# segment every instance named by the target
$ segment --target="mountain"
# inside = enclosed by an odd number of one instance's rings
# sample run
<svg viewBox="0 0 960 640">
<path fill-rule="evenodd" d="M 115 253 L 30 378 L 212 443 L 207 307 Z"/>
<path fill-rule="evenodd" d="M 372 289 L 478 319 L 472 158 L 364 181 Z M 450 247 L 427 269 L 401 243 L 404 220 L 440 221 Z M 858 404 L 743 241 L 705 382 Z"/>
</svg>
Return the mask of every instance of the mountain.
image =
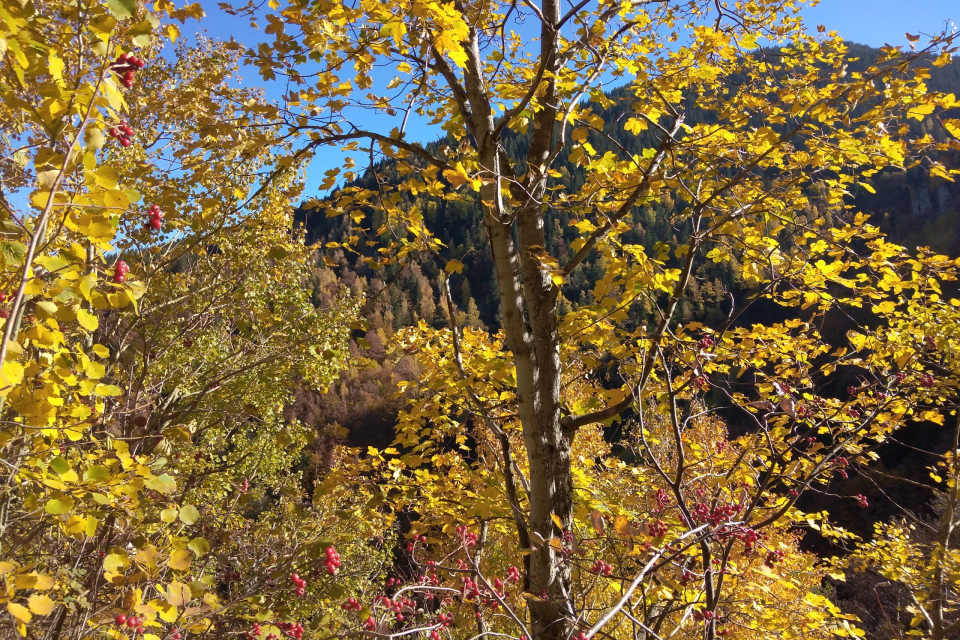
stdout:
<svg viewBox="0 0 960 640">
<path fill-rule="evenodd" d="M 931 176 L 922 165 L 904 171 L 886 170 L 872 179 L 875 194 L 860 188 L 851 198 L 857 209 L 866 213 L 895 241 L 911 247 L 927 246 L 950 255 L 960 255 L 960 185 Z M 498 328 L 498 306 L 491 257 L 483 240 L 482 213 L 478 203 L 450 202 L 439 198 L 423 196 L 420 203 L 428 227 L 446 246 L 442 257 L 460 260 L 465 266 L 463 276 L 452 283 L 454 299 L 462 311 L 474 307 L 476 319 L 491 329 Z M 714 326 L 727 317 L 729 293 L 749 294 L 741 285 L 736 262 L 716 264 L 705 260 L 698 265 L 688 299 L 683 302 L 679 317 L 682 322 L 696 320 Z M 644 245 L 649 254 L 655 254 L 654 247 L 660 241 L 684 243 L 690 233 L 684 228 L 675 228 L 669 220 L 682 204 L 666 194 L 659 203 L 635 208 L 629 221 L 634 228 L 626 239 Z M 394 330 L 423 318 L 429 322 L 443 322 L 442 318 L 415 313 L 425 294 L 421 285 L 436 282 L 436 265 L 427 260 L 418 264 L 426 279 L 399 275 L 407 299 L 391 295 L 391 324 Z M 311 244 L 342 240 L 351 223 L 345 218 L 325 218 L 322 213 L 300 208 L 296 217 Z M 634 154 L 659 142 L 651 129 L 635 135 L 621 128 L 613 132 L 611 141 L 592 131 L 588 140 L 600 155 L 618 145 Z M 599 256 L 593 254 L 563 285 L 564 300 L 573 307 L 592 303 L 592 289 L 586 283 L 593 282 Z M 546 231 L 547 249 L 562 262 L 569 253 L 569 243 L 578 237 L 579 231 L 569 225 L 569 213 L 562 211 L 549 214 Z M 960 94 L 960 61 L 941 67 L 930 67 L 929 90 Z M 632 96 L 625 87 L 609 91 L 610 106 L 590 105 L 606 122 L 619 121 L 631 109 Z M 375 189 L 375 175 L 388 182 L 400 179 L 391 162 L 381 162 L 349 185 Z M 562 153 L 558 169 L 563 178 L 556 179 L 575 191 L 585 183 L 584 169 L 566 160 L 568 154 Z M 865 69 L 881 52 L 861 45 L 851 44 L 849 72 Z M 388 281 L 397 277 L 395 268 L 376 275 L 352 257 L 340 254 L 335 259 L 360 276 Z M 504 141 L 505 153 L 513 160 L 525 157 L 529 136 L 508 131 Z M 929 119 L 921 123 L 910 122 L 916 136 L 928 133 L 941 140 L 946 134 L 936 122 Z M 711 115 L 698 109 L 692 96 L 685 105 L 688 123 L 706 122 Z M 629 310 L 631 323 L 642 324 L 649 319 L 650 309 L 639 303 Z M 432 150 L 452 140 L 446 139 L 427 146 Z M 951 159 L 952 166 L 960 166 L 960 157 Z M 367 213 L 376 224 L 377 211 Z"/>
</svg>

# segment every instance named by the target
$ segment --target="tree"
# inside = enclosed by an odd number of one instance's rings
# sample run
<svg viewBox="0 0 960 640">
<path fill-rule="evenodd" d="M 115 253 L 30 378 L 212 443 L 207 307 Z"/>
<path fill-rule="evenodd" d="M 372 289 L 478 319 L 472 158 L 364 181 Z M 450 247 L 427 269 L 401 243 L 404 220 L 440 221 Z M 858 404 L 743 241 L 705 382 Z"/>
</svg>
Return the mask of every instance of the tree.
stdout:
<svg viewBox="0 0 960 640">
<path fill-rule="evenodd" d="M 161 33 L 176 41 L 179 22 L 200 16 L 200 9 L 160 2 L 154 11 L 129 3 L 28 2 L 4 7 L 0 20 L 3 166 L 2 371 L 0 574 L 4 582 L 0 635 L 49 638 L 122 637 L 179 640 L 183 635 L 243 631 L 280 622 L 293 631 L 340 588 L 358 588 L 381 568 L 385 555 L 375 541 L 361 550 L 353 535 L 384 536 L 379 516 L 344 495 L 307 496 L 295 464 L 311 432 L 282 418 L 282 410 L 297 387 L 323 389 L 346 361 L 348 333 L 359 304 L 342 291 L 336 304 L 318 310 L 309 301 L 310 251 L 291 231 L 290 199 L 302 188 L 297 176 L 278 165 L 278 146 L 261 144 L 272 129 L 258 109 L 269 109 L 256 92 L 235 87 L 237 57 L 217 44 L 180 45 L 171 63 L 159 57 Z M 374 529 L 347 525 L 332 513 L 356 510 Z M 240 118 L 265 137 L 238 132 L 230 121 Z M 302 588 L 289 574 L 303 573 Z"/>
<path fill-rule="evenodd" d="M 439 253 L 414 196 L 426 192 L 451 201 L 478 197 L 483 206 L 487 247 L 494 259 L 503 335 L 487 346 L 494 354 L 476 366 L 463 350 L 475 334 L 452 335 L 440 380 L 460 379 L 455 389 L 443 388 L 444 421 L 467 412 L 499 439 L 500 473 L 523 558 L 530 635 L 543 640 L 601 633 L 610 615 L 588 622 L 578 608 L 573 569 L 553 542 L 577 528 L 574 442 L 601 423 L 654 409 L 671 417 L 678 460 L 660 467 L 690 535 L 697 535 L 683 433 L 700 387 L 719 384 L 730 402 L 754 415 L 756 439 L 743 444 L 744 465 L 763 468 L 745 499 L 752 529 L 788 516 L 793 500 L 776 497 L 780 488 L 798 493 L 876 436 L 877 426 L 849 402 L 826 398 L 821 388 L 845 361 L 811 364 L 836 352 L 813 328 L 835 306 L 833 287 L 853 286 L 854 244 L 876 233 L 847 215 L 846 195 L 860 183 L 888 167 L 903 167 L 937 145 L 931 137 L 911 139 L 907 122 L 955 105 L 953 97 L 928 94 L 914 66 L 933 52 L 941 65 L 949 61 L 948 39 L 936 39 L 922 52 L 906 54 L 891 46 L 863 72 L 846 73 L 847 49 L 837 34 L 808 35 L 793 4 L 762 2 L 733 7 L 706 2 L 563 3 L 546 0 L 539 3 L 290 3 L 268 17 L 271 46 L 249 49 L 245 56 L 268 80 L 282 74 L 300 85 L 294 113 L 280 122 L 289 138 L 302 136 L 301 158 L 334 143 L 354 151 L 367 144 L 376 187 L 350 186 L 312 207 L 362 223 L 374 209 L 378 223 L 343 240 L 345 250 L 379 241 L 378 265 L 420 252 Z M 677 324 L 697 264 L 735 259 L 755 293 L 751 301 L 737 300 L 729 322 L 713 331 Z M 654 254 L 624 239 L 632 212 L 667 195 L 681 203 L 671 224 L 685 227 L 689 241 L 659 244 Z M 704 610 L 715 616 L 726 582 L 712 564 L 729 554 L 713 534 L 698 540 Z M 603 269 L 593 282 L 593 303 L 559 317 L 560 288 L 596 252 Z M 752 302 L 764 298 L 814 311 L 813 317 L 747 328 L 735 323 Z M 556 213 L 565 212 L 580 233 L 563 265 L 547 251 L 545 228 Z M 447 137 L 429 148 L 407 141 L 404 129 L 411 112 L 442 125 Z M 607 122 L 602 115 L 613 99 L 602 92 L 600 83 L 623 82 L 634 113 L 624 122 Z M 354 113 L 366 107 L 403 117 L 394 130 L 372 131 Z M 627 309 L 643 300 L 654 309 L 650 326 L 629 327 Z M 569 190 L 557 168 L 564 158 L 586 176 L 583 189 Z M 621 126 L 637 135 L 637 151 L 612 142 L 608 131 Z M 617 375 L 612 390 L 594 375 L 602 363 Z M 376 158 L 388 159 L 397 180 L 381 179 Z M 798 457 L 799 431 L 815 441 L 813 451 Z M 487 376 L 504 385 L 495 395 L 478 390 Z M 518 138 L 524 151 L 515 162 L 503 150 Z M 716 636 L 716 617 L 706 617 L 705 638 Z M 407 343 L 409 350 L 435 337 L 429 332 Z M 716 486 L 710 502 L 733 498 Z M 818 409 L 796 410 L 807 394 Z M 928 157 L 933 172 L 946 178 L 950 173 Z M 447 274 L 462 268 L 453 260 L 444 263 Z M 411 415 L 441 416 L 417 406 Z M 798 215 L 812 206 L 819 213 L 811 219 Z M 829 216 L 853 226 L 826 224 Z"/>
</svg>

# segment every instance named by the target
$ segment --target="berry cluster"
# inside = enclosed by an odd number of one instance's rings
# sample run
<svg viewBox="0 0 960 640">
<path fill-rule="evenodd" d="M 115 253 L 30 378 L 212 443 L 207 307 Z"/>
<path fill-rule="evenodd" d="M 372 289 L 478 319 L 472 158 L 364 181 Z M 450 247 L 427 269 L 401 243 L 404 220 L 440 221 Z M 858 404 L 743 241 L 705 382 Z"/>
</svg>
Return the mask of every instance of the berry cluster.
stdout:
<svg viewBox="0 0 960 640">
<path fill-rule="evenodd" d="M 373 631 L 377 626 L 375 618 L 370 615 L 364 623 L 364 629 L 367 631 Z"/>
<path fill-rule="evenodd" d="M 667 526 L 662 520 L 658 519 L 648 524 L 648 530 L 653 538 L 658 538 L 662 537 L 666 534 L 667 530 Z"/>
<path fill-rule="evenodd" d="M 868 500 L 863 494 L 859 494 L 854 497 L 860 508 L 867 508 L 869 505 Z"/>
<path fill-rule="evenodd" d="M 159 230 L 162 228 L 162 224 L 163 215 L 159 207 L 155 204 L 149 208 L 148 213 L 149 219 L 146 226 L 150 229 Z"/>
<path fill-rule="evenodd" d="M 142 635 L 145 630 L 142 619 L 136 616 L 127 616 L 123 614 L 118 614 L 115 618 L 115 623 L 119 626 L 125 626 L 134 630 L 135 633 Z"/>
<path fill-rule="evenodd" d="M 505 593 L 494 593 L 484 584 L 476 582 L 468 576 L 461 577 L 462 582 L 461 593 L 463 598 L 479 600 L 480 604 L 495 610 L 500 606 L 496 596 L 503 600 Z M 502 588 L 502 582 L 500 584 Z"/>
<path fill-rule="evenodd" d="M 715 527 L 727 521 L 742 510 L 742 506 L 740 503 L 722 504 L 711 509 L 709 505 L 701 502 L 695 505 L 692 511 L 693 518 L 700 522 L 706 521 Z"/>
<path fill-rule="evenodd" d="M 654 496 L 657 503 L 657 506 L 650 511 L 653 513 L 658 513 L 669 507 L 671 502 L 669 495 L 662 489 L 658 489 Z"/>
<path fill-rule="evenodd" d="M 702 349 L 707 349 L 711 348 L 714 344 L 713 339 L 709 336 L 705 336 L 696 344 Z"/>
<path fill-rule="evenodd" d="M 121 122 L 118 126 L 110 128 L 108 132 L 109 136 L 115 139 L 118 139 L 123 147 L 129 147 L 131 144 L 131 140 L 134 133 L 134 129 L 129 124 Z"/>
<path fill-rule="evenodd" d="M 117 283 L 121 283 L 125 282 L 126 276 L 129 270 L 128 265 L 122 260 L 118 260 L 115 265 L 114 270 L 113 281 Z"/>
<path fill-rule="evenodd" d="M 348 611 L 360 611 L 362 608 L 362 606 L 355 598 L 351 597 L 341 605 L 341 609 Z"/>
<path fill-rule="evenodd" d="M 453 619 L 453 614 L 440 613 L 437 617 L 437 621 L 441 628 L 449 627 L 452 623 Z M 430 634 L 431 640 L 440 640 L 441 637 L 438 629 L 434 629 Z"/>
<path fill-rule="evenodd" d="M 249 632 L 245 633 L 247 640 L 258 640 L 262 632 L 262 630 L 259 624 L 255 622 Z"/>
<path fill-rule="evenodd" d="M 930 374 L 923 374 L 920 379 L 920 385 L 926 388 L 930 388 L 935 386 L 935 378 Z"/>
<path fill-rule="evenodd" d="M 765 558 L 764 563 L 767 567 L 772 567 L 783 560 L 785 556 L 785 552 L 782 550 L 778 550 L 776 551 L 771 551 L 767 554 Z"/>
<path fill-rule="evenodd" d="M 304 629 L 301 623 L 291 623 L 281 622 L 276 625 L 290 637 L 296 640 L 300 640 L 304 634 Z"/>
<path fill-rule="evenodd" d="M 606 576 L 610 576 L 612 572 L 613 567 L 602 560 L 597 560 L 591 568 L 591 572 L 601 575 Z"/>
<path fill-rule="evenodd" d="M 748 527 L 723 527 L 718 533 L 718 538 L 722 539 L 735 538 L 744 544 L 744 550 L 747 555 L 752 554 L 756 545 L 760 542 L 767 539 L 767 534 Z"/>
<path fill-rule="evenodd" d="M 427 540 L 426 536 L 421 535 L 417 536 L 415 535 L 412 540 L 408 542 L 406 548 L 407 552 L 412 552 L 416 543 L 419 542 L 426 544 Z"/>
<path fill-rule="evenodd" d="M 511 581 L 515 583 L 519 582 L 521 578 L 519 570 L 516 566 L 511 565 L 507 571 L 507 580 Z"/>
<path fill-rule="evenodd" d="M 410 613 L 416 609 L 417 605 L 416 601 L 410 598 L 399 597 L 392 599 L 386 595 L 375 597 L 375 603 L 383 606 L 387 609 L 393 611 L 396 617 L 397 622 L 404 622 L 404 612 Z"/>
<path fill-rule="evenodd" d="M 327 568 L 327 572 L 331 575 L 335 574 L 337 569 L 341 566 L 340 555 L 333 546 L 332 546 L 325 549 L 326 559 L 325 564 Z"/>
<path fill-rule="evenodd" d="M 294 584 L 296 586 L 295 591 L 296 595 L 301 596 L 305 594 L 306 581 L 304 579 L 300 578 L 298 574 L 294 573 L 291 576 L 291 580 Z"/>
<path fill-rule="evenodd" d="M 145 66 L 145 61 L 131 54 L 124 53 L 119 55 L 115 62 L 111 64 L 110 69 L 121 78 L 120 82 L 127 88 L 131 88 L 133 84 L 134 72 L 141 69 Z"/>
<path fill-rule="evenodd" d="M 714 611 L 706 610 L 696 610 L 693 614 L 694 620 L 698 621 L 710 621 L 714 619 L 715 615 Z"/>
<path fill-rule="evenodd" d="M 465 547 L 466 546 L 475 546 L 478 540 L 478 534 L 469 531 L 468 527 L 461 525 L 456 528 L 457 535 L 459 535 Z"/>
</svg>

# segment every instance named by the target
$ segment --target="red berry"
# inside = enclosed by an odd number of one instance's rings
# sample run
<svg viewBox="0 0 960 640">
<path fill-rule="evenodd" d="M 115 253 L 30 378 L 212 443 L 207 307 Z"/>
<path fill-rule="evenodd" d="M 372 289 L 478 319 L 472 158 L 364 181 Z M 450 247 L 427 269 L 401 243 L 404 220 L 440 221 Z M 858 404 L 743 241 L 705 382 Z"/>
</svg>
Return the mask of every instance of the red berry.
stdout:
<svg viewBox="0 0 960 640">
<path fill-rule="evenodd" d="M 145 628 L 142 626 L 138 626 L 136 630 L 136 633 L 143 635 L 145 631 Z"/>
<path fill-rule="evenodd" d="M 115 618 L 115 623 L 118 625 L 123 626 L 127 621 L 127 616 L 123 614 L 118 614 Z"/>
<path fill-rule="evenodd" d="M 121 141 L 121 145 L 124 147 L 128 147 L 132 144 L 129 138 L 122 138 Z"/>
<path fill-rule="evenodd" d="M 134 628 L 138 626 L 139 622 L 136 616 L 132 616 L 127 619 L 127 623 L 126 623 L 129 628 Z"/>
<path fill-rule="evenodd" d="M 296 595 L 301 596 L 305 595 L 305 591 L 304 587 L 298 587 L 296 590 Z"/>
<path fill-rule="evenodd" d="M 155 230 L 159 230 L 162 228 L 162 224 L 161 220 L 154 218 L 149 222 L 149 226 L 153 229 Z"/>
</svg>

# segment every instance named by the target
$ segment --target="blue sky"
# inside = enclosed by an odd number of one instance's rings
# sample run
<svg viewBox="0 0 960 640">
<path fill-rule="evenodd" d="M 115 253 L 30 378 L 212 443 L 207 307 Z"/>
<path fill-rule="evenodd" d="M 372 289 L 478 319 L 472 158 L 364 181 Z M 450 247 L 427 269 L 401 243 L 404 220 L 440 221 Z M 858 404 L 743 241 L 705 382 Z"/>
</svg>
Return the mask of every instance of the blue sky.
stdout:
<svg viewBox="0 0 960 640">
<path fill-rule="evenodd" d="M 805 10 L 805 17 L 810 29 L 821 24 L 829 30 L 835 30 L 847 40 L 872 46 L 906 45 L 905 33 L 933 35 L 960 23 L 960 0 L 823 0 L 819 5 Z M 217 9 L 217 1 L 201 0 L 209 16 L 202 23 L 210 37 L 228 39 L 232 36 L 242 42 L 256 42 L 262 35 L 251 30 L 247 20 L 232 17 Z M 330 149 L 310 165 L 308 172 L 309 183 L 317 184 L 325 170 L 342 164 L 344 156 Z M 438 138 L 437 132 L 421 123 L 411 122 L 408 126 L 408 139 L 425 142 Z M 384 122 L 376 122 L 376 128 L 386 131 L 400 123 L 383 116 Z M 243 73 L 247 82 L 258 83 L 259 79 L 253 70 L 247 70 Z M 357 158 L 357 165 L 363 166 L 365 158 Z M 314 195 L 314 190 L 308 187 L 308 195 Z"/>
<path fill-rule="evenodd" d="M 908 32 L 913 34 L 924 33 L 931 35 L 940 32 L 949 19 L 960 26 L 960 3 L 956 0 L 823 0 L 819 6 L 808 8 L 805 13 L 808 24 L 822 24 L 830 30 L 835 30 L 847 40 L 872 46 L 880 46 L 884 44 L 905 45 L 904 33 Z"/>
</svg>

